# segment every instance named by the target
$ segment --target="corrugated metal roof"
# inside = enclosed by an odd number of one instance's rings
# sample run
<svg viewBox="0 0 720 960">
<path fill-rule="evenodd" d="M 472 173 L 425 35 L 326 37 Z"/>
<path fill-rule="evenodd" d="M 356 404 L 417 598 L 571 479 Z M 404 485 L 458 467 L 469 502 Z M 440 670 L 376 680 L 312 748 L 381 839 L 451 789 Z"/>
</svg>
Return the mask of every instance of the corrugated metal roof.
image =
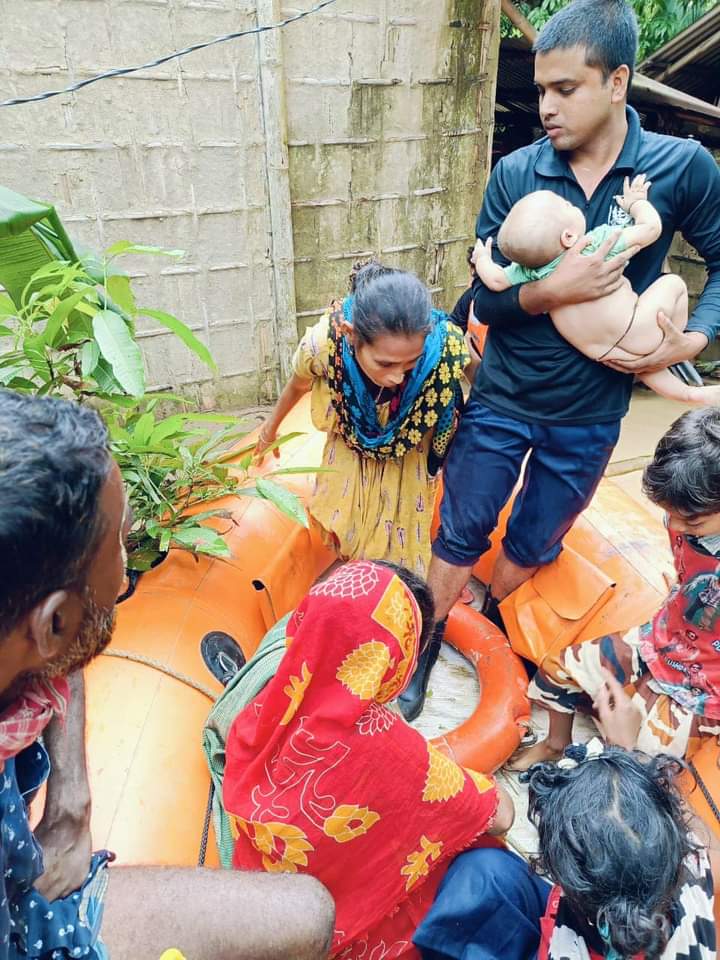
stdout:
<svg viewBox="0 0 720 960">
<path fill-rule="evenodd" d="M 638 70 L 647 76 L 717 105 L 720 101 L 720 4 L 716 4 L 714 8 L 663 46 L 639 65 Z"/>
<path fill-rule="evenodd" d="M 526 41 L 521 39 L 502 39 L 499 62 L 497 98 L 502 105 L 509 99 L 515 107 L 530 113 L 537 113 L 537 99 L 533 77 L 533 56 Z M 653 79 L 636 73 L 634 77 L 628 101 L 639 109 L 651 108 L 678 111 L 701 122 L 720 126 L 720 108 Z"/>
</svg>

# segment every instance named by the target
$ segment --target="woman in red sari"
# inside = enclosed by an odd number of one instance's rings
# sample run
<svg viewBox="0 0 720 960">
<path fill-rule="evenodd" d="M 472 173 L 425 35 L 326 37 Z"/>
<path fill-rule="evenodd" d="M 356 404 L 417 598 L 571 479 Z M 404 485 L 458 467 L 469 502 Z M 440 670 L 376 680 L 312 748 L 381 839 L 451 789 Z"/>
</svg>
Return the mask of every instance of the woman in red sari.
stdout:
<svg viewBox="0 0 720 960">
<path fill-rule="evenodd" d="M 255 700 L 236 717 L 227 739 L 223 802 L 237 832 L 234 867 L 310 873 L 326 885 L 336 901 L 336 928 L 331 955 L 346 960 L 386 960 L 419 957 L 411 937 L 427 911 L 452 857 L 477 843 L 484 832 L 503 833 L 512 823 L 512 803 L 490 778 L 461 768 L 435 748 L 387 706 L 408 684 L 416 663 L 420 642 L 432 627 L 432 604 L 424 584 L 406 571 L 387 564 L 360 562 L 345 565 L 334 576 L 313 588 L 291 618 L 287 630 L 288 650 L 275 677 Z M 415 593 L 426 608 L 423 618 Z"/>
</svg>

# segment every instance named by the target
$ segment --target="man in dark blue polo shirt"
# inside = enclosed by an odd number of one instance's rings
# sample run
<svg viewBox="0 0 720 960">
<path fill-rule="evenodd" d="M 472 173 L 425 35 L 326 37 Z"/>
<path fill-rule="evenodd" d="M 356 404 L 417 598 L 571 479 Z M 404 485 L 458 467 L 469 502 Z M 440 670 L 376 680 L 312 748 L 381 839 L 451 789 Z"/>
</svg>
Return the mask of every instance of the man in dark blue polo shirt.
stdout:
<svg viewBox="0 0 720 960">
<path fill-rule="evenodd" d="M 632 258 L 633 249 L 606 261 L 614 236 L 594 255 L 582 255 L 583 240 L 567 253 L 553 276 L 496 293 L 474 283 L 474 313 L 489 329 L 483 361 L 444 472 L 445 491 L 428 580 L 435 596 L 438 622 L 443 620 L 469 578 L 472 566 L 489 547 L 488 538 L 519 477 L 525 457 L 529 457 L 488 593 L 487 612 L 497 617 L 497 603 L 559 554 L 565 533 L 591 499 L 619 436 L 620 422 L 628 408 L 634 371 L 659 369 L 696 356 L 720 331 L 720 173 L 711 155 L 695 141 L 644 132 L 637 114 L 626 102 L 637 46 L 637 24 L 625 0 L 575 0 L 547 22 L 535 43 L 535 78 L 546 137 L 501 159 L 492 174 L 477 223 L 478 239 L 494 238 L 514 202 L 533 190 L 550 189 L 584 210 L 588 230 L 605 223 L 622 227 L 628 216 L 615 204 L 625 176 L 644 173 L 652 183 L 650 198 L 663 220 L 661 239 Z M 657 319 L 665 338 L 656 353 L 635 362 L 602 364 L 584 357 L 557 333 L 547 313 L 558 305 L 601 298 L 619 287 L 625 267 L 633 288 L 640 294 L 659 276 L 675 230 L 679 230 L 706 260 L 710 279 L 683 335 L 661 313 Z M 438 652 L 439 630 L 402 705 L 406 717 L 420 712 L 428 672 Z"/>
</svg>

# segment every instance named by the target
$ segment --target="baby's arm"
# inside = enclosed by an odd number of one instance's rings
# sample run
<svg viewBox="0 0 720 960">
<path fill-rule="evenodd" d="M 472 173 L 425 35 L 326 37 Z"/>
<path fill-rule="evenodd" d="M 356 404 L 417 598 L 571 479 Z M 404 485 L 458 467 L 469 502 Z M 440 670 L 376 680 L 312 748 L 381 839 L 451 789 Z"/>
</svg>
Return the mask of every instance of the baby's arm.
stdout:
<svg viewBox="0 0 720 960">
<path fill-rule="evenodd" d="M 509 289 L 512 285 L 506 275 L 504 268 L 494 262 L 492 258 L 492 238 L 488 238 L 484 245 L 478 238 L 472 257 L 475 267 L 476 273 L 486 288 L 495 292 L 499 292 Z"/>
<path fill-rule="evenodd" d="M 662 230 L 662 224 L 659 214 L 647 197 L 651 182 L 646 180 L 644 175 L 639 175 L 631 182 L 625 177 L 623 195 L 614 197 L 620 207 L 633 217 L 635 222 L 633 226 L 625 228 L 622 233 L 622 238 L 626 248 L 636 246 L 643 248 L 653 243 L 660 237 Z"/>
</svg>

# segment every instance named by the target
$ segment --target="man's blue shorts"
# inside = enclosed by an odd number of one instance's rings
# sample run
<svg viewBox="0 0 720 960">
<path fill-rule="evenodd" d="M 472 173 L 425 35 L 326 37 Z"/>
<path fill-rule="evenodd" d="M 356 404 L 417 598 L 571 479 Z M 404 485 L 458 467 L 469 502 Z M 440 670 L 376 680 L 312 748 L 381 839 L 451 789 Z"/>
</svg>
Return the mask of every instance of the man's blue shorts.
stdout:
<svg viewBox="0 0 720 960">
<path fill-rule="evenodd" d="M 456 566 L 472 566 L 490 547 L 489 537 L 497 524 L 498 516 L 516 486 L 527 454 L 522 486 L 516 497 L 503 542 L 505 553 L 511 561 L 523 567 L 533 567 L 550 563 L 561 551 L 563 537 L 592 498 L 619 436 L 620 422 L 570 426 L 527 423 L 496 412 L 471 398 L 463 415 L 444 468 L 444 494 L 440 511 L 441 525 L 433 545 L 433 554 Z"/>
</svg>

